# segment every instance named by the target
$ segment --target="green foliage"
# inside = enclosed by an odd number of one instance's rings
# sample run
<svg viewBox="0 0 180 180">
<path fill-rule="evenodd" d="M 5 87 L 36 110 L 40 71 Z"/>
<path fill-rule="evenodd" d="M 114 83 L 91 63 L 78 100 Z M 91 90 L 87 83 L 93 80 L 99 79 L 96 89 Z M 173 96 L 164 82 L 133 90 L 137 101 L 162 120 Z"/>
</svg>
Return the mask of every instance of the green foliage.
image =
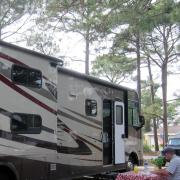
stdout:
<svg viewBox="0 0 180 180">
<path fill-rule="evenodd" d="M 144 117 L 145 115 L 145 120 L 149 122 L 150 121 L 154 118 L 158 119 L 163 120 L 163 114 L 162 103 L 162 99 L 155 95 L 155 100 L 154 98 L 155 103 L 153 105 L 151 102 L 150 91 L 151 90 L 147 88 L 143 90 L 142 91 L 142 110 Z M 177 102 L 175 101 L 176 102 L 171 102 L 167 103 L 168 119 L 172 121 L 177 114 L 178 113 L 176 107 L 177 109 Z M 148 128 L 147 126 L 146 128 Z"/>
<path fill-rule="evenodd" d="M 161 119 L 162 115 L 162 100 L 157 96 L 155 96 L 155 102 L 156 103 L 152 104 L 150 93 L 150 89 L 144 89 L 142 92 L 142 109 L 143 115 L 144 115 L 146 120 L 153 120 L 151 119 L 156 118 Z"/>
<path fill-rule="evenodd" d="M 125 56 L 106 55 L 102 55 L 104 56 L 99 56 L 93 64 L 92 73 L 92 75 L 99 77 L 103 77 L 107 78 L 110 82 L 118 84 L 121 82 L 131 74 L 135 68 L 135 63 L 132 58 L 128 58 Z"/>
<path fill-rule="evenodd" d="M 39 31 L 39 32 L 30 31 L 31 33 L 31 35 L 27 37 L 26 38 L 27 46 L 30 46 L 32 49 L 47 55 L 54 56 L 56 56 L 57 57 L 60 52 L 60 47 L 58 43 L 57 43 L 59 39 L 58 38 L 54 39 L 54 37 L 51 33 L 47 32 L 43 32 Z"/>
<path fill-rule="evenodd" d="M 178 9 L 179 11 L 179 5 L 173 0 L 160 0 L 155 3 L 152 3 L 151 8 L 147 12 L 143 18 L 141 22 L 141 25 L 142 29 L 152 31 L 153 28 L 157 26 L 163 25 L 167 25 L 172 24 L 176 22 L 178 22 L 178 18 L 179 14 Z"/>
<path fill-rule="evenodd" d="M 165 160 L 163 156 L 160 156 L 154 159 L 151 159 L 151 163 L 155 165 L 159 168 L 161 168 L 164 164 Z"/>
<path fill-rule="evenodd" d="M 14 30 L 10 31 L 12 32 L 7 32 L 6 28 L 9 26 L 14 24 L 15 25 L 18 21 L 19 20 L 25 15 L 31 14 L 36 11 L 34 10 L 37 8 L 37 4 L 38 4 L 40 0 L 1 0 L 0 3 L 0 38 L 3 39 L 8 37 L 16 33 L 12 31 Z"/>
<path fill-rule="evenodd" d="M 49 22 L 49 24 L 52 28 L 56 28 L 58 31 L 75 32 L 80 34 L 85 38 L 86 38 L 87 30 L 89 33 L 89 39 L 91 42 L 96 39 L 97 39 L 97 35 L 95 29 L 99 21 L 100 12 L 102 12 L 102 8 L 101 4 L 102 3 L 95 0 L 87 1 L 62 1 L 52 0 L 54 1 L 50 1 L 47 3 L 46 14 L 45 18 L 48 18 Z M 60 19 L 62 23 L 56 23 L 55 26 L 52 22 L 58 22 L 59 20 Z"/>
</svg>

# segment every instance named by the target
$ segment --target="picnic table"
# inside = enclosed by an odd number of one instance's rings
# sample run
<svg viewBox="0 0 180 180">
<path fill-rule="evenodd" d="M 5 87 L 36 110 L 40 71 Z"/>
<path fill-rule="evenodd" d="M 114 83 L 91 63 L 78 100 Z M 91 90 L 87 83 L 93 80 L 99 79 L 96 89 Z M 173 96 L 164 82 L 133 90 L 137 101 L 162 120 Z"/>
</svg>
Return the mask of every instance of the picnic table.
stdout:
<svg viewBox="0 0 180 180">
<path fill-rule="evenodd" d="M 151 172 L 145 173 L 144 173 L 141 171 L 137 173 L 135 173 L 132 171 L 129 172 L 121 173 L 120 172 L 116 178 L 116 180 L 167 180 L 167 178 L 165 177 L 160 176 L 155 174 L 149 173 Z"/>
</svg>

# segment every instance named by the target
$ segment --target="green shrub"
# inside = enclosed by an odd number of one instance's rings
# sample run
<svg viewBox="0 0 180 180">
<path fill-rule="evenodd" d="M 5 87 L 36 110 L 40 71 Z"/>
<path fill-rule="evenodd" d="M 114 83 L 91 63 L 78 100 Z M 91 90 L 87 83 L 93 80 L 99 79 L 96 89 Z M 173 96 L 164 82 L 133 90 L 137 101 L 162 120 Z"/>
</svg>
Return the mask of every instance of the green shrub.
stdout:
<svg viewBox="0 0 180 180">
<path fill-rule="evenodd" d="M 164 157 L 161 156 L 154 159 L 151 159 L 151 163 L 155 165 L 159 168 L 160 168 L 165 164 L 165 160 Z"/>
</svg>

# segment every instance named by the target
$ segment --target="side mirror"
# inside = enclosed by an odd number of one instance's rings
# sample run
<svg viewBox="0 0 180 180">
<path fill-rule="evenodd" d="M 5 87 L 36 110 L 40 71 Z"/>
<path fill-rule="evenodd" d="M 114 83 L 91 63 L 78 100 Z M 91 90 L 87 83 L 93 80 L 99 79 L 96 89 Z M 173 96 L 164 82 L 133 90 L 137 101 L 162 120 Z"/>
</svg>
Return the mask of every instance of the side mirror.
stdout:
<svg viewBox="0 0 180 180">
<path fill-rule="evenodd" d="M 139 117 L 139 121 L 142 128 L 145 124 L 145 121 L 144 116 L 140 115 Z"/>
</svg>

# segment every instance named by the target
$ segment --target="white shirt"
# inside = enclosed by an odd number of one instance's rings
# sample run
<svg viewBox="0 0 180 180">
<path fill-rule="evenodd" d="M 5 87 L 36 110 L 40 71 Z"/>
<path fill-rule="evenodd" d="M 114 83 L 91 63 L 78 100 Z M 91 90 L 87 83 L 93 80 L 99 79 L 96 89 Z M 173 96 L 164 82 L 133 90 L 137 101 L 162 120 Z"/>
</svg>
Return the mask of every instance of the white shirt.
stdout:
<svg viewBox="0 0 180 180">
<path fill-rule="evenodd" d="M 174 155 L 170 162 L 168 167 L 167 170 L 171 175 L 170 176 L 170 180 L 180 180 L 180 157 L 179 157 L 175 155 Z"/>
</svg>

